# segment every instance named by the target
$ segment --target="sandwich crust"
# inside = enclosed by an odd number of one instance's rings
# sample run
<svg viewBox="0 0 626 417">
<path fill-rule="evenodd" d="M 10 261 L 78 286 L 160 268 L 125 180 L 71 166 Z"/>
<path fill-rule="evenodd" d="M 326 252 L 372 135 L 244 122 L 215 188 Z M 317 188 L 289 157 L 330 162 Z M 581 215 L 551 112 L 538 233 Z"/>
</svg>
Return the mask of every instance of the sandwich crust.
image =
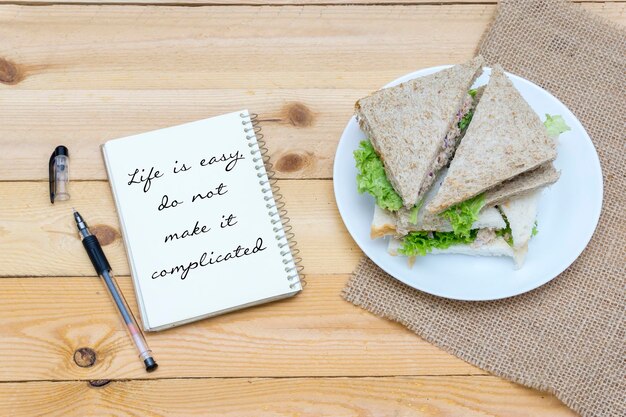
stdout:
<svg viewBox="0 0 626 417">
<path fill-rule="evenodd" d="M 555 183 L 560 178 L 560 172 L 555 169 L 552 162 L 547 162 L 534 169 L 523 173 L 492 188 L 485 192 L 485 206 L 489 206 L 496 205 L 513 197 L 525 195 L 529 194 L 541 188 Z"/>
</svg>

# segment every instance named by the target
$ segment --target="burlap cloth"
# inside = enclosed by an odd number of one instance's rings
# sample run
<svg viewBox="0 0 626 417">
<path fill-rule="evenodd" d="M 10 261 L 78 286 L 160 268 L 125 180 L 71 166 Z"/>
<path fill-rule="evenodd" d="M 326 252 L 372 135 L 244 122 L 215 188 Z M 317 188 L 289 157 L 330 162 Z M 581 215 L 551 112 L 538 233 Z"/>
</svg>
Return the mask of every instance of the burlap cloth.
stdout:
<svg viewBox="0 0 626 417">
<path fill-rule="evenodd" d="M 626 279 L 626 201 L 626 174 L 624 153 L 626 148 L 626 31 L 583 10 L 577 5 L 562 1 L 502 1 L 493 24 L 484 37 L 478 50 L 489 63 L 500 63 L 509 71 L 529 79 L 548 90 L 566 104 L 581 121 L 590 135 L 600 156 L 604 179 L 604 204 L 599 224 L 590 244 L 575 263 L 550 283 L 521 296 L 490 302 L 460 302 L 435 297 L 412 289 L 389 276 L 367 259 L 360 263 L 343 293 L 345 299 L 378 315 L 401 323 L 425 339 L 470 363 L 501 377 L 554 394 L 571 408 L 584 416 L 626 416 Z"/>
</svg>

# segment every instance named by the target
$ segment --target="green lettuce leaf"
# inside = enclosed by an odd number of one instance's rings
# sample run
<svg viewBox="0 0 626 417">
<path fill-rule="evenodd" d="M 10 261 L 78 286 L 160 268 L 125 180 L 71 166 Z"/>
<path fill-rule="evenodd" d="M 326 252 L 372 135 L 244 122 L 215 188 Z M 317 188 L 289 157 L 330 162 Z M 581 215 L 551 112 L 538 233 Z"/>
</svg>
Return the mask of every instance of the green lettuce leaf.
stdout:
<svg viewBox="0 0 626 417">
<path fill-rule="evenodd" d="M 544 125 L 547 131 L 548 136 L 552 137 L 556 137 L 565 132 L 571 130 L 571 129 L 565 122 L 562 116 L 558 115 L 552 116 L 546 113 L 546 120 L 544 121 Z"/>
<path fill-rule="evenodd" d="M 455 234 L 460 236 L 469 237 L 471 233 L 471 226 L 478 218 L 479 211 L 484 207 L 484 196 L 481 194 L 449 208 L 441 213 L 440 215 L 449 220 Z"/>
<path fill-rule="evenodd" d="M 413 224 L 417 224 L 417 220 L 418 214 L 424 202 L 424 199 L 421 199 L 410 211 L 409 222 Z"/>
<path fill-rule="evenodd" d="M 458 126 L 461 131 L 466 130 L 470 123 L 472 119 L 474 111 L 474 109 L 470 109 L 463 117 L 458 123 Z"/>
<path fill-rule="evenodd" d="M 531 237 L 533 237 L 537 235 L 538 233 L 538 225 L 536 220 L 535 222 L 531 233 Z"/>
<path fill-rule="evenodd" d="M 374 197 L 378 206 L 384 209 L 392 211 L 396 211 L 402 207 L 403 203 L 401 198 L 395 191 L 388 179 L 385 173 L 383 164 L 379 157 L 376 153 L 370 141 L 365 140 L 360 143 L 360 147 L 354 151 L 354 156 L 358 172 L 357 177 L 357 188 L 359 193 L 367 192 Z"/>
<path fill-rule="evenodd" d="M 416 256 L 423 256 L 431 252 L 433 248 L 445 249 L 455 244 L 468 244 L 476 240 L 477 230 L 472 230 L 467 236 L 459 235 L 454 232 L 429 232 L 423 231 L 411 232 L 403 238 L 403 245 L 398 251 L 400 254 L 411 257 Z"/>
</svg>

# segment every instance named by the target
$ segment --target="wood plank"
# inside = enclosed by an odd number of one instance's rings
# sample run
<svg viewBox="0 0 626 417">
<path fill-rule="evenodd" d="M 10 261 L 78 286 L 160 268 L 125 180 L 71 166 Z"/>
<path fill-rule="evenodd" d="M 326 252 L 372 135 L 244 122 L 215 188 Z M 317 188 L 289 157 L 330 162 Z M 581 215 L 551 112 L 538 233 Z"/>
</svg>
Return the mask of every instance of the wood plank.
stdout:
<svg viewBox="0 0 626 417">
<path fill-rule="evenodd" d="M 78 238 L 71 214 L 72 205 L 82 213 L 102 242 L 108 258 L 115 272 L 120 275 L 129 275 L 130 273 L 120 233 L 118 220 L 108 183 L 103 181 L 72 182 L 70 192 L 72 196 L 69 202 L 50 205 L 47 182 L 0 182 L 0 258 L 0 276 L 94 276 L 94 271 Z M 351 273 L 361 256 L 361 252 L 345 229 L 335 205 L 331 180 L 283 180 L 278 183 L 283 193 L 307 273 L 315 274 Z"/>
<path fill-rule="evenodd" d="M 274 88 L 356 88 L 373 89 L 409 71 L 438 64 L 460 62 L 472 56 L 496 9 L 495 5 L 475 4 L 469 5 L 375 6 L 191 7 L 104 6 L 96 7 L 57 5 L 44 8 L 12 5 L 0 5 L 0 57 L 14 64 L 4 66 L 4 89 L 211 89 L 236 88 L 248 90 Z M 608 19 L 626 23 L 625 3 L 583 4 Z"/>
<path fill-rule="evenodd" d="M 495 10 L 495 5 L 413 6 L 361 6 L 207 7 L 83 6 L 57 5 L 44 8 L 26 6 L 0 5 L 0 39 L 11 39 L 0 44 L 0 57 L 16 64 L 15 84 L 3 88 L 40 89 L 212 89 L 235 88 L 241 89 L 294 88 L 375 88 L 396 77 L 414 69 L 443 63 L 460 62 L 471 56 Z"/>
<path fill-rule="evenodd" d="M 424 341 L 398 324 L 378 318 L 344 301 L 339 295 L 349 275 L 318 275 L 309 277 L 309 284 L 303 292 L 294 298 L 233 313 L 165 331 L 147 334 L 147 340 L 160 366 L 155 373 L 146 374 L 100 279 L 87 277 L 7 278 L 1 280 L 0 305 L 0 381 L 141 378 L 315 376 L 485 374 L 483 370 L 474 367 Z M 79 367 L 73 358 L 79 348 L 89 348 L 95 353 L 95 365 L 88 367 Z M 137 310 L 130 277 L 118 277 L 120 286 L 135 315 Z"/>
<path fill-rule="evenodd" d="M 97 389 L 84 382 L 38 382 L 1 384 L 0 393 L 0 413 L 14 417 L 38 415 L 70 417 L 90 415 L 133 416 L 244 416 L 293 416 L 392 417 L 403 416 L 426 417 L 477 417 L 481 416 L 504 417 L 563 417 L 576 415 L 551 395 L 541 393 L 492 377 L 480 377 L 346 378 L 258 379 L 164 380 L 111 382 Z"/>
</svg>

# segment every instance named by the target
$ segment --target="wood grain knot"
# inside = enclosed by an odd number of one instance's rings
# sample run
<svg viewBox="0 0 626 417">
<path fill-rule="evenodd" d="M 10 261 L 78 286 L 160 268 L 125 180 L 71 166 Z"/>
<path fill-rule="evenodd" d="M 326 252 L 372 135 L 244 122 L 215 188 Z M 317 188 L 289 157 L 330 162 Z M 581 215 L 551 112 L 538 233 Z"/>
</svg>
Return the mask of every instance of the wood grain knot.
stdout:
<svg viewBox="0 0 626 417">
<path fill-rule="evenodd" d="M 102 379 L 100 380 L 92 380 L 88 382 L 90 387 L 102 387 L 107 385 L 112 381 L 107 379 Z"/>
<path fill-rule="evenodd" d="M 284 111 L 286 118 L 290 124 L 296 127 L 307 127 L 312 125 L 314 121 L 314 114 L 308 107 L 301 103 L 290 103 L 285 106 Z"/>
<path fill-rule="evenodd" d="M 293 172 L 301 170 L 311 165 L 313 159 L 313 154 L 309 153 L 297 153 L 291 152 L 279 158 L 276 162 L 275 167 L 277 171 L 284 172 Z"/>
<path fill-rule="evenodd" d="M 16 84 L 22 80 L 22 76 L 16 64 L 12 62 L 2 58 L 0 58 L 0 82 L 5 84 L 12 85 Z"/>
<path fill-rule="evenodd" d="M 118 231 L 114 228 L 110 226 L 106 225 L 96 225 L 91 227 L 90 226 L 90 231 L 97 237 L 99 241 L 102 246 L 108 245 L 114 242 L 120 235 Z"/>
<path fill-rule="evenodd" d="M 93 366 L 96 361 L 96 354 L 94 350 L 87 347 L 83 347 L 76 350 L 73 357 L 76 364 L 81 367 L 89 367 Z"/>
</svg>

